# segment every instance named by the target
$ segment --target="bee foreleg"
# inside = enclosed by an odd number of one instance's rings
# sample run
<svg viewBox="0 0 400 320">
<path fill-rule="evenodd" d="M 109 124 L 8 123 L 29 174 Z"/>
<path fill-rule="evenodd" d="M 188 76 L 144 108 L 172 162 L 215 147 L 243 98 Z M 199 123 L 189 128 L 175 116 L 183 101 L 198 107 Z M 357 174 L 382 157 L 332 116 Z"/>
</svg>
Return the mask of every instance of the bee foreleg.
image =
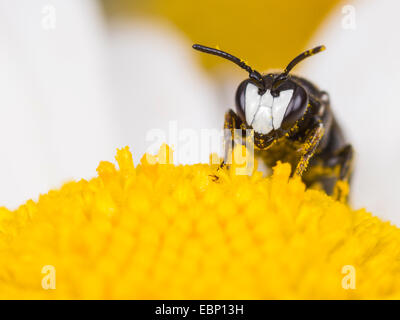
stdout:
<svg viewBox="0 0 400 320">
<path fill-rule="evenodd" d="M 241 130 L 242 121 L 231 108 L 225 115 L 224 128 L 224 160 L 221 166 L 231 163 L 232 157 L 232 152 L 235 144 L 244 144 L 247 142 L 243 138 L 241 134 L 237 134 L 237 130 Z"/>
<path fill-rule="evenodd" d="M 301 154 L 300 159 L 297 165 L 295 172 L 296 175 L 301 176 L 307 168 L 308 165 L 311 158 L 314 154 L 319 144 L 323 137 L 324 133 L 324 126 L 322 122 L 319 122 L 315 128 L 311 130 L 305 141 L 301 150 Z"/>
</svg>

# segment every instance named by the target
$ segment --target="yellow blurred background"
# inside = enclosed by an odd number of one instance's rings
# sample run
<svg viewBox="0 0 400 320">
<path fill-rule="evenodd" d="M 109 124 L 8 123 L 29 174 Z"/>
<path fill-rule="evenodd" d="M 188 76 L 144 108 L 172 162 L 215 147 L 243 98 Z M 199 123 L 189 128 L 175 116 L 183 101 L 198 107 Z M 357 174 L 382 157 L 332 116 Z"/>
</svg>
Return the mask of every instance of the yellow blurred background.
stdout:
<svg viewBox="0 0 400 320">
<path fill-rule="evenodd" d="M 282 68 L 296 55 L 306 47 L 315 31 L 339 1 L 335 0 L 280 1 L 264 0 L 247 1 L 239 0 L 205 0 L 199 1 L 161 0 L 132 1 L 128 0 L 103 0 L 106 11 L 110 16 L 120 16 L 134 17 L 138 15 L 148 15 L 167 20 L 186 35 L 192 42 L 212 46 L 218 45 L 221 49 L 234 54 L 247 61 L 255 68 L 262 70 L 273 68 Z M 222 60 L 205 55 L 201 55 L 201 59 L 208 68 L 220 63 L 227 63 Z"/>
</svg>

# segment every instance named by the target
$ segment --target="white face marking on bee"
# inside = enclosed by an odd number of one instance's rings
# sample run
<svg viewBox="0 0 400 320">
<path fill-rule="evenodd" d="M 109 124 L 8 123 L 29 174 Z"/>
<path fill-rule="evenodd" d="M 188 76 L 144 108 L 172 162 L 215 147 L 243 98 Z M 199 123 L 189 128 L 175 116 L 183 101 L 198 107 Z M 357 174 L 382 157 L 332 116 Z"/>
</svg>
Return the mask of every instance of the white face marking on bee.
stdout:
<svg viewBox="0 0 400 320">
<path fill-rule="evenodd" d="M 245 101 L 245 116 L 247 124 L 251 125 L 255 131 L 262 134 L 266 134 L 273 130 L 280 127 L 285 113 L 293 94 L 293 89 L 281 91 L 279 97 L 273 97 L 268 89 L 263 95 L 259 95 L 258 91 L 258 87 L 250 83 L 246 86 Z"/>
</svg>

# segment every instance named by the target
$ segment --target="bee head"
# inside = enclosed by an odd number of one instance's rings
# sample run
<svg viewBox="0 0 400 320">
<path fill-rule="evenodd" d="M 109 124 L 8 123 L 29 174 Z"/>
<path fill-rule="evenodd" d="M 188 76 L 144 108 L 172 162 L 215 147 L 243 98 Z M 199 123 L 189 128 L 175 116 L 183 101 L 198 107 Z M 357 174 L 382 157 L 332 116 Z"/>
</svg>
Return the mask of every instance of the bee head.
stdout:
<svg viewBox="0 0 400 320">
<path fill-rule="evenodd" d="M 220 50 L 196 44 L 192 47 L 200 51 L 222 57 L 233 62 L 245 70 L 249 73 L 249 78 L 243 81 L 239 86 L 236 93 L 236 111 L 243 121 L 257 133 L 264 136 L 266 141 L 271 141 L 282 136 L 289 131 L 304 114 L 308 104 L 308 96 L 306 90 L 300 85 L 291 79 L 289 73 L 297 64 L 306 58 L 325 50 L 325 46 L 319 46 L 301 53 L 289 63 L 282 73 L 271 73 L 263 75 L 249 66 L 242 60 L 230 54 Z"/>
</svg>

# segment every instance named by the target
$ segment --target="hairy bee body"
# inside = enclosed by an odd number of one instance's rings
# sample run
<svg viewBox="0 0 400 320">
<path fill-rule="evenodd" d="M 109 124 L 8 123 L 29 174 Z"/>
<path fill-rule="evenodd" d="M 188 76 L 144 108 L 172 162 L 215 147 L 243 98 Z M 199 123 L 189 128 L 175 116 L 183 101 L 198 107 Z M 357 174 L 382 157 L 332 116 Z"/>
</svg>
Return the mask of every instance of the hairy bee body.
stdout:
<svg viewBox="0 0 400 320">
<path fill-rule="evenodd" d="M 318 46 L 310 50 L 305 51 L 293 59 L 281 73 L 274 73 L 262 74 L 252 68 L 242 60 L 224 51 L 195 44 L 193 48 L 197 50 L 224 58 L 234 63 L 249 73 L 249 78 L 242 81 L 236 92 L 236 111 L 230 110 L 226 113 L 224 127 L 230 130 L 230 136 L 226 136 L 225 147 L 225 163 L 229 160 L 233 145 L 237 143 L 247 146 L 249 141 L 247 134 L 247 129 L 252 130 L 251 143 L 257 156 L 261 157 L 267 166 L 272 167 L 278 161 L 291 163 L 294 174 L 301 176 L 307 186 L 318 186 L 323 189 L 329 194 L 334 194 L 337 198 L 342 199 L 342 182 L 350 182 L 353 153 L 351 145 L 346 143 L 341 129 L 332 112 L 328 94 L 306 79 L 289 74 L 293 67 L 305 59 L 325 50 L 325 46 Z M 240 132 L 238 138 L 236 131 Z"/>
<path fill-rule="evenodd" d="M 266 138 L 265 135 L 254 132 L 254 143 L 255 155 L 271 168 L 279 161 L 290 163 L 295 174 L 297 169 L 303 180 L 308 187 L 315 187 L 324 189 L 329 194 L 333 194 L 335 186 L 338 181 L 350 181 L 353 153 L 351 145 L 347 144 L 341 129 L 333 114 L 327 93 L 318 89 L 314 84 L 307 80 L 290 74 L 289 78 L 304 89 L 308 97 L 308 105 L 303 115 L 290 129 L 286 134 L 270 142 L 271 138 Z M 230 109 L 226 114 L 224 127 L 232 129 L 252 129 L 239 115 Z M 317 138 L 318 142 L 311 155 L 307 153 L 307 147 Z M 323 129 L 321 135 L 316 137 L 312 130 L 319 125 Z M 263 77 L 275 78 L 278 74 L 273 73 Z"/>
</svg>

